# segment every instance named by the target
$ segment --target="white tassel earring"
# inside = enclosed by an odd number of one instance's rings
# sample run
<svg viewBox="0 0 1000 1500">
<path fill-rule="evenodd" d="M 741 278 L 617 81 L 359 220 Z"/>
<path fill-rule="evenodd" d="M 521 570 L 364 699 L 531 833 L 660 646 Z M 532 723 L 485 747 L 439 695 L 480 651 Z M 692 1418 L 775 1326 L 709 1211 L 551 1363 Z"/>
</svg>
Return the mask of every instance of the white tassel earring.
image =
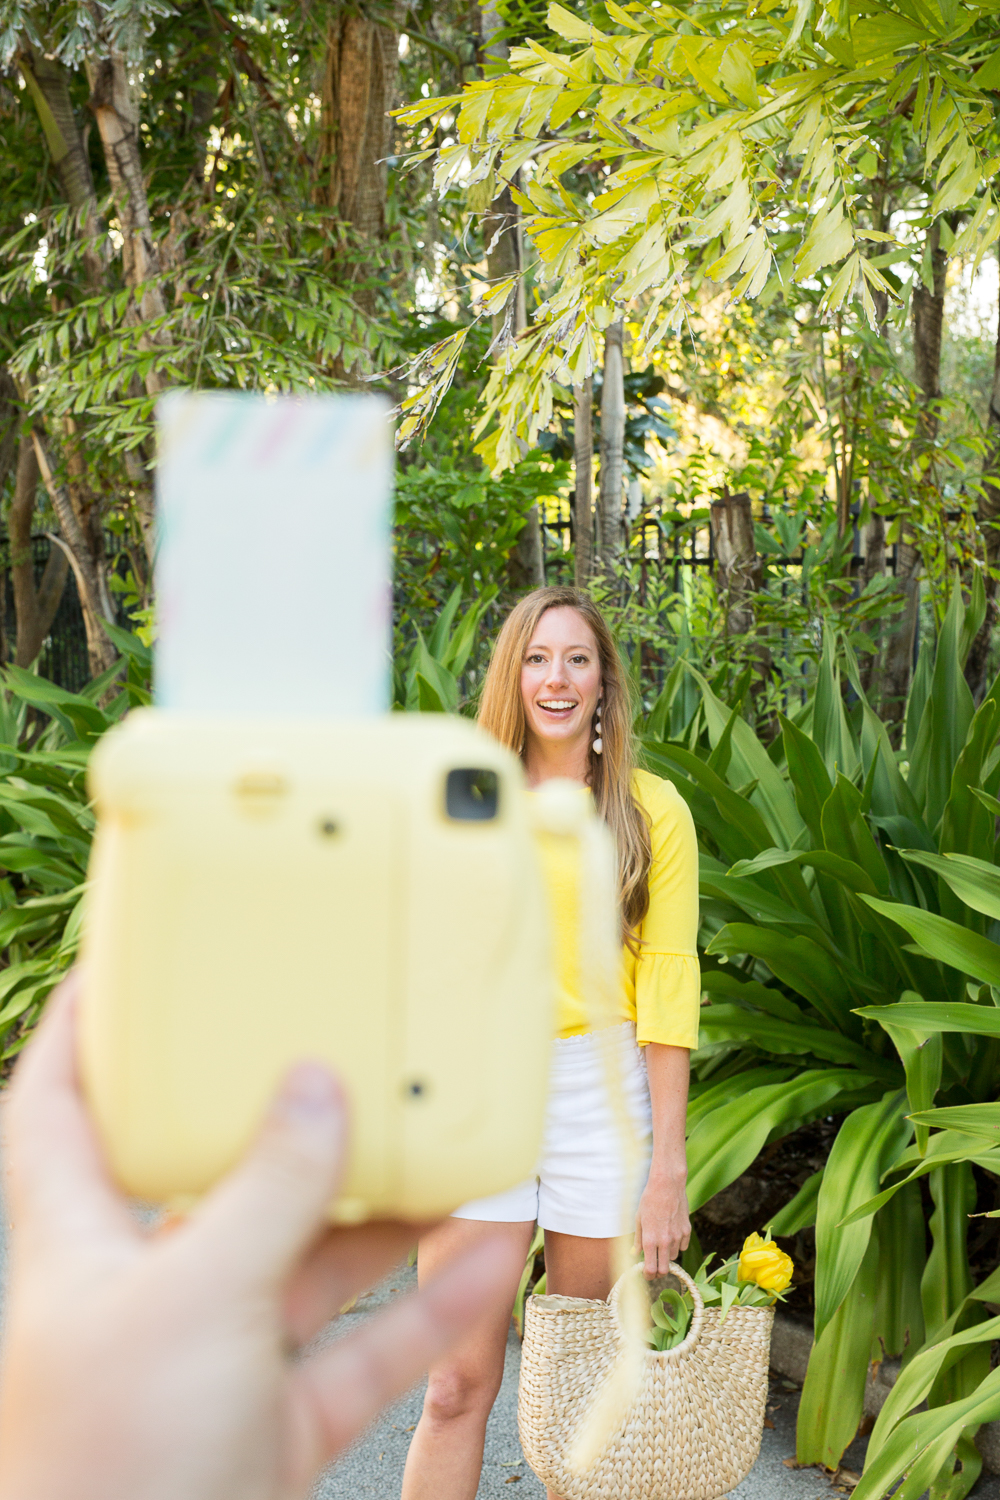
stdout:
<svg viewBox="0 0 1000 1500">
<path fill-rule="evenodd" d="M 594 727 L 595 737 L 592 745 L 592 749 L 595 754 L 600 755 L 603 751 L 603 747 L 601 723 L 601 701 L 599 700 L 596 708 L 595 723 Z"/>
</svg>

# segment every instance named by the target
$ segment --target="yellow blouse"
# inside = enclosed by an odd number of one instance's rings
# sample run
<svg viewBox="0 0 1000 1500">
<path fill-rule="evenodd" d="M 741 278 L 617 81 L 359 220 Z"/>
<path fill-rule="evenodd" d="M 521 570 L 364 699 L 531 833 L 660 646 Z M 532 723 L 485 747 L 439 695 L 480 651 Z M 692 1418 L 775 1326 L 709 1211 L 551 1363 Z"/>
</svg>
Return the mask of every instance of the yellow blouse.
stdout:
<svg viewBox="0 0 1000 1500">
<path fill-rule="evenodd" d="M 701 986 L 696 944 L 698 925 L 698 849 L 693 821 L 686 803 L 672 784 L 642 770 L 634 774 L 633 791 L 650 824 L 652 857 L 649 879 L 649 908 L 639 930 L 640 946 L 637 954 L 623 948 L 619 1009 L 620 1019 L 635 1021 L 640 1046 L 651 1042 L 697 1048 Z M 578 893 L 579 869 L 565 841 L 544 840 L 543 859 L 553 921 L 557 986 L 557 1036 L 566 1037 L 585 1033 L 593 1029 L 579 985 L 579 916 Z"/>
</svg>

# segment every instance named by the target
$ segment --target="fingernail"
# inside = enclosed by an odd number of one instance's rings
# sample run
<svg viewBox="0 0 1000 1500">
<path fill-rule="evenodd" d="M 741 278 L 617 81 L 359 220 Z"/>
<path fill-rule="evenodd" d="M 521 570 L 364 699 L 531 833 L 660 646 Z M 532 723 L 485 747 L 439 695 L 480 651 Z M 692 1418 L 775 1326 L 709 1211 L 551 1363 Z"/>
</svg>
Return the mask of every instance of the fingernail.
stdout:
<svg viewBox="0 0 1000 1500">
<path fill-rule="evenodd" d="M 277 1107 L 287 1118 L 312 1123 L 322 1120 L 332 1120 L 339 1111 L 339 1089 L 331 1072 L 319 1063 L 305 1061 L 295 1065 L 287 1076 L 277 1100 Z"/>
</svg>

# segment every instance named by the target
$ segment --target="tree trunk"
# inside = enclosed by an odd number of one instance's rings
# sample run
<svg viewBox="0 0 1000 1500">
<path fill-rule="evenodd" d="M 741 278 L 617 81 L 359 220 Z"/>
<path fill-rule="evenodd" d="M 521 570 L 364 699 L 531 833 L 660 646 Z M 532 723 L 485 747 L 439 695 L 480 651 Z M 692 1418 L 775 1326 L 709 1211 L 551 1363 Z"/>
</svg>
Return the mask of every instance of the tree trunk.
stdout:
<svg viewBox="0 0 1000 1500">
<path fill-rule="evenodd" d="M 710 511 L 710 523 L 716 566 L 716 591 L 726 613 L 726 632 L 728 636 L 745 635 L 752 631 L 755 622 L 753 596 L 761 586 L 761 566 L 757 556 L 752 508 L 749 495 L 744 492 L 732 496 L 727 491 L 720 500 L 713 501 Z"/>
<path fill-rule="evenodd" d="M 940 424 L 937 403 L 940 399 L 940 366 L 947 255 L 940 245 L 940 226 L 936 221 L 927 235 L 933 281 L 931 290 L 918 281 L 912 299 L 914 361 L 916 382 L 921 392 L 922 407 L 917 434 L 918 447 L 934 441 Z M 903 522 L 897 547 L 896 582 L 904 601 L 903 611 L 887 645 L 883 679 L 882 718 L 890 725 L 902 723 L 909 688 L 919 613 L 921 558 L 912 529 Z"/>
<path fill-rule="evenodd" d="M 487 246 L 494 245 L 487 255 L 489 279 L 493 284 L 520 270 L 520 227 L 518 214 L 509 187 L 505 187 L 486 216 L 484 231 Z M 532 504 L 526 515 L 525 525 L 519 534 L 509 558 L 507 571 L 511 586 L 517 590 L 541 587 L 545 584 L 544 552 L 542 542 L 541 520 L 537 504 Z M 524 285 L 519 281 L 516 289 L 512 323 L 515 336 L 521 333 L 526 325 Z M 507 312 L 502 311 L 493 317 L 493 332 L 495 338 L 501 330 Z"/>
<path fill-rule="evenodd" d="M 483 218 L 483 237 L 489 282 L 494 285 L 522 270 L 522 256 L 519 212 L 512 196 L 511 185 L 505 183 Z M 545 576 L 541 521 L 537 505 L 532 505 L 527 513 L 525 525 L 518 537 L 508 563 L 508 575 L 512 588 L 519 590 L 545 586 Z M 509 51 L 506 41 L 495 38 L 504 23 L 493 0 L 486 0 L 480 7 L 480 61 L 484 68 L 492 64 L 501 68 L 506 65 Z M 519 280 L 516 287 L 512 321 L 514 336 L 520 334 L 527 324 L 524 282 Z M 501 333 L 508 312 L 502 309 L 492 317 L 492 330 L 494 339 Z"/>
<path fill-rule="evenodd" d="M 540 516 L 537 504 L 533 504 L 527 512 L 524 526 L 518 536 L 507 562 L 507 572 L 511 587 L 518 591 L 545 586 L 544 556 Z"/>
<path fill-rule="evenodd" d="M 103 284 L 108 241 L 99 221 L 96 195 L 89 161 L 81 132 L 77 124 L 69 89 L 69 74 L 63 65 L 27 45 L 18 56 L 18 64 L 25 84 L 32 96 L 65 197 L 78 216 L 85 238 L 83 257 L 86 279 L 91 291 Z"/>
<path fill-rule="evenodd" d="M 39 470 L 59 522 L 61 537 L 49 534 L 53 544 L 63 550 L 74 572 L 83 614 L 91 673 L 96 676 L 112 665 L 118 654 L 101 625 L 102 620 L 114 621 L 114 611 L 103 570 L 96 566 L 83 531 L 67 493 L 55 483 L 51 468 L 38 432 L 32 432 L 31 438 Z"/>
<path fill-rule="evenodd" d="M 16 622 L 15 665 L 27 668 L 35 661 L 50 630 L 63 593 L 69 565 L 66 555 L 58 545 L 52 544 L 40 584 L 36 586 L 31 541 L 39 473 L 33 438 L 25 435 L 20 441 L 15 491 L 7 516 L 11 561 L 11 576 Z"/>
<path fill-rule="evenodd" d="M 322 94 L 319 169 L 316 198 L 363 238 L 375 243 L 384 239 L 387 172 L 385 161 L 392 143 L 392 122 L 388 112 L 395 104 L 399 34 L 407 9 L 404 0 L 394 0 L 386 25 L 369 19 L 363 14 L 338 12 L 327 28 Z M 345 280 L 357 282 L 353 295 L 359 307 L 371 316 L 375 306 L 375 287 L 363 284 L 364 262 L 356 256 L 345 269 Z"/>
<path fill-rule="evenodd" d="M 594 532 L 592 490 L 593 444 L 592 417 L 592 377 L 588 376 L 582 384 L 574 389 L 575 489 L 575 583 L 578 588 L 585 588 L 593 575 L 594 545 Z"/>
<path fill-rule="evenodd" d="M 941 398 L 940 370 L 947 257 L 940 244 L 940 223 L 935 221 L 928 236 L 933 286 L 930 290 L 918 279 L 912 297 L 913 321 L 913 345 L 916 382 L 922 394 L 922 414 L 919 434 L 925 442 L 933 441 L 938 432 L 939 416 L 936 404 Z"/>
<path fill-rule="evenodd" d="M 91 91 L 90 106 L 98 126 L 111 188 L 123 234 L 122 264 L 125 283 L 134 294 L 126 322 L 139 328 L 166 315 L 166 304 L 159 280 L 162 268 L 154 239 L 140 151 L 138 94 L 130 85 L 124 55 L 113 50 L 108 56 L 86 64 Z M 155 550 L 154 505 L 148 454 L 135 449 L 129 475 L 136 489 L 134 498 L 148 562 L 152 564 Z M 157 395 L 169 385 L 168 377 L 151 367 L 143 378 L 147 396 Z M 164 346 L 163 334 L 156 330 L 139 332 L 139 349 L 153 351 Z M 100 559 L 94 560 L 100 570 Z"/>
<path fill-rule="evenodd" d="M 513 199 L 510 183 L 505 183 L 483 218 L 483 239 L 486 252 L 488 278 L 493 285 L 522 269 L 522 260 L 519 210 Z M 504 23 L 494 0 L 484 0 L 480 7 L 480 62 L 484 72 L 491 66 L 495 72 L 505 70 L 509 56 L 507 41 L 496 37 Z M 514 317 L 514 332 L 520 333 L 527 325 L 524 285 L 522 281 L 517 287 Z M 501 312 L 492 317 L 494 338 L 501 330 L 505 314 Z"/>
<path fill-rule="evenodd" d="M 520 270 L 520 227 L 518 214 L 509 187 L 505 187 L 485 217 L 484 227 L 487 249 L 487 272 L 491 283 L 495 284 Z M 519 590 L 544 586 L 545 576 L 540 514 L 536 503 L 527 512 L 525 525 L 519 534 L 508 561 L 508 575 L 512 588 Z M 526 326 L 524 283 L 519 281 L 515 295 L 512 322 L 513 333 L 516 337 Z M 508 313 L 504 309 L 492 318 L 494 339 L 500 333 Z"/>
<path fill-rule="evenodd" d="M 903 609 L 887 643 L 883 673 L 883 689 L 880 713 L 887 725 L 902 724 L 913 664 L 913 656 L 919 612 L 921 556 L 917 548 L 906 537 L 913 534 L 904 526 L 896 551 L 896 585 L 903 598 Z"/>
<path fill-rule="evenodd" d="M 986 482 L 979 501 L 978 520 L 984 536 L 986 572 L 984 581 L 987 601 L 986 616 L 970 650 L 965 669 L 966 680 L 978 705 L 988 686 L 987 674 L 992 638 L 998 615 L 998 583 L 992 573 L 1000 564 L 1000 532 L 996 525 L 1000 517 L 1000 484 Z M 997 475 L 1000 470 L 1000 320 L 998 320 L 993 376 L 986 422 L 986 447 L 983 459 L 983 475 Z"/>
<path fill-rule="evenodd" d="M 860 579 L 862 591 L 874 578 L 884 576 L 886 561 L 886 532 L 884 516 L 872 513 L 867 530 L 864 563 Z M 860 662 L 860 673 L 863 687 L 870 700 L 878 687 L 880 678 L 879 667 L 880 643 L 877 639 L 873 642 L 875 649 Z M 875 622 L 865 627 L 869 634 L 879 635 L 881 627 Z"/>
<path fill-rule="evenodd" d="M 15 664 L 27 667 L 36 659 L 51 625 L 63 593 L 68 567 L 66 558 L 58 547 L 52 547 L 40 585 L 36 588 L 31 546 L 31 535 L 37 494 L 38 472 L 32 437 L 17 437 L 23 410 L 15 381 L 6 367 L 0 367 L 0 491 L 4 487 L 11 469 L 16 465 L 14 489 L 7 516 L 16 627 Z M 3 619 L 0 619 L 0 661 L 7 662 L 7 643 Z M 0 601 L 4 617 L 6 612 L 6 595 Z"/>
<path fill-rule="evenodd" d="M 78 126 L 70 93 L 68 71 L 58 62 L 43 55 L 40 51 L 27 46 L 19 57 L 19 68 L 34 102 L 67 201 L 76 214 L 84 237 L 83 263 L 89 291 L 99 291 L 104 285 L 109 242 L 99 220 L 97 200 L 83 134 Z M 65 582 L 67 562 L 59 548 L 54 546 L 43 581 L 41 598 L 36 598 L 33 567 L 29 561 L 12 580 L 18 626 L 17 662 L 33 661 L 48 630 Z M 87 469 L 74 418 L 64 418 L 62 426 L 70 501 L 90 552 L 93 570 L 103 579 L 105 566 L 104 543 L 100 511 L 88 482 Z M 37 473 L 29 485 L 27 461 L 22 451 L 18 471 L 24 473 L 24 505 L 30 489 L 31 509 L 16 522 L 23 534 L 23 549 L 29 552 Z M 151 487 L 146 475 L 145 487 L 137 490 L 137 505 L 152 511 Z M 140 180 L 143 205 L 146 191 Z"/>
<path fill-rule="evenodd" d="M 505 184 L 483 218 L 483 239 L 486 250 L 487 276 L 492 286 L 509 276 L 519 274 L 522 265 L 520 218 L 509 184 Z M 515 335 L 525 329 L 527 321 L 524 283 L 519 280 L 515 293 L 513 328 Z M 507 314 L 505 309 L 493 315 L 492 328 L 494 338 L 501 332 Z"/>
<path fill-rule="evenodd" d="M 600 562 L 605 575 L 610 579 L 621 556 L 621 522 L 622 518 L 625 420 L 623 341 L 623 321 L 619 320 L 609 326 L 605 333 L 601 417 L 600 454 Z"/>
<path fill-rule="evenodd" d="M 122 262 L 125 284 L 137 295 L 133 311 L 133 321 L 146 323 L 164 316 L 167 308 L 158 280 L 162 270 L 153 234 L 139 146 L 139 103 L 136 91 L 130 86 L 124 55 L 113 51 L 109 56 L 89 63 L 87 69 L 91 90 L 90 106 L 99 129 L 112 192 L 123 234 Z M 155 395 L 165 388 L 167 379 L 152 368 L 145 377 L 146 395 Z M 143 334 L 139 346 L 153 351 L 161 342 L 159 334 Z"/>
<path fill-rule="evenodd" d="M 17 386 L 8 368 L 0 364 L 0 493 L 2 493 L 9 475 L 16 461 L 18 450 L 18 430 L 20 411 Z"/>
</svg>

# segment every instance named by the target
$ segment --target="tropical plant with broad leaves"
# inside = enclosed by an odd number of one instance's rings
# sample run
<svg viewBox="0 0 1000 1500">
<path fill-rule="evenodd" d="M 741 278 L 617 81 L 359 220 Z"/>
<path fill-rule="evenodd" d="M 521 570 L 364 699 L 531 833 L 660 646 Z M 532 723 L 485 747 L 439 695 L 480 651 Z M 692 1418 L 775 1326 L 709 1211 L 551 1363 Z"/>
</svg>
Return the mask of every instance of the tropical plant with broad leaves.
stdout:
<svg viewBox="0 0 1000 1500">
<path fill-rule="evenodd" d="M 25 1043 L 51 990 L 73 962 L 79 943 L 82 902 L 94 822 L 85 784 L 86 764 L 95 742 L 132 706 L 149 702 L 151 650 L 129 632 L 108 624 L 104 626 L 123 657 L 77 695 L 15 665 L 5 668 L 0 705 L 0 944 L 6 963 L 0 971 L 0 1062 L 7 1064 Z"/>
<path fill-rule="evenodd" d="M 701 848 L 705 1006 L 689 1116 L 689 1195 L 695 1209 L 745 1171 L 767 1144 L 822 1116 L 844 1117 L 828 1160 L 771 1222 L 779 1237 L 816 1225 L 816 1338 L 801 1402 L 799 1460 L 835 1465 L 858 1427 L 869 1358 L 900 1354 L 904 1369 L 872 1435 L 860 1500 L 879 1500 L 904 1473 L 903 1500 L 931 1491 L 934 1500 L 962 1500 L 980 1471 L 975 1428 L 1000 1414 L 1000 1375 L 990 1371 L 990 1342 L 1000 1331 L 986 1306 L 1000 1299 L 1000 1269 L 974 1287 L 967 1256 L 968 1215 L 975 1206 L 974 1166 L 1000 1174 L 1000 1111 L 994 1079 L 1000 1059 L 1000 946 L 991 939 L 1000 908 L 995 831 L 1000 809 L 1000 684 L 976 711 L 960 669 L 986 609 L 978 582 L 967 606 L 956 587 L 933 655 L 923 652 L 907 704 L 903 750 L 897 753 L 867 701 L 850 644 L 827 631 L 813 695 L 765 746 L 741 714 L 751 675 L 745 673 L 725 702 L 696 667 L 678 660 L 641 728 L 647 765 L 674 782 L 693 810 Z M 90 748 L 132 704 L 148 701 L 150 650 L 124 631 L 112 632 L 125 661 L 75 695 L 31 674 L 8 668 L 0 708 L 0 923 L 7 964 L 0 972 L 0 1036 L 8 1059 L 22 1045 L 49 992 L 74 957 L 92 822 L 83 779 Z M 458 588 L 430 633 L 396 660 L 394 706 L 448 712 L 465 705 L 459 685 L 488 600 L 481 597 L 462 614 Z M 919 1185 L 925 1176 L 934 1208 L 926 1226 Z"/>
<path fill-rule="evenodd" d="M 496 595 L 496 588 L 489 588 L 459 616 L 463 590 L 460 584 L 454 588 L 426 640 L 420 627 L 415 625 L 416 640 L 406 656 L 397 651 L 393 674 L 394 708 L 412 711 L 435 712 L 456 712 L 469 705 L 462 693 L 460 679 L 478 642 L 483 615 Z"/>
<path fill-rule="evenodd" d="M 860 1496 L 873 1500 L 908 1470 L 902 1496 L 960 1500 L 975 1482 L 982 1462 L 972 1440 L 978 1424 L 1000 1412 L 988 1355 L 993 1326 L 982 1306 L 997 1290 L 972 1284 L 967 1252 L 968 1215 L 976 1205 L 972 1162 L 1000 1171 L 1000 1106 L 993 1104 L 1000 1047 L 1000 950 L 985 930 L 1000 914 L 1000 874 L 995 863 L 1000 767 L 1000 690 L 975 708 L 962 674 L 962 663 L 983 617 L 983 595 L 977 586 L 967 607 L 956 587 L 935 650 L 922 653 L 907 705 L 903 751 L 896 753 L 866 698 L 851 649 L 828 628 L 814 695 L 768 747 L 695 669 L 679 661 L 643 726 L 646 764 L 674 782 L 691 807 L 700 838 L 705 1003 L 689 1118 L 689 1197 L 695 1210 L 745 1171 L 767 1144 L 820 1117 L 844 1116 L 828 1160 L 772 1222 L 778 1236 L 816 1224 L 815 1335 L 799 1416 L 798 1460 L 836 1466 L 859 1425 L 869 1359 L 901 1355 L 906 1374 L 877 1430 Z M 924 1175 L 930 1187 L 929 1252 L 918 1179 Z M 916 1451 L 909 1409 L 927 1398 Z"/>
</svg>

